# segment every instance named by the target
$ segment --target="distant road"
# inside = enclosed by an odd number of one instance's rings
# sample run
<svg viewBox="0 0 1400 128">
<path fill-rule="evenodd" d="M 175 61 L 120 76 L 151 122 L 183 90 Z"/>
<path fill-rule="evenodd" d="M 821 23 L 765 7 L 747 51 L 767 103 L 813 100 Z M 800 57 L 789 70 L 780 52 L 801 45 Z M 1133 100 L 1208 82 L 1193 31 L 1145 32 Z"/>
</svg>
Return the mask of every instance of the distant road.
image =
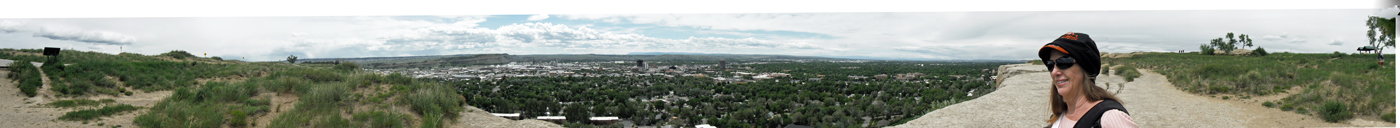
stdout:
<svg viewBox="0 0 1400 128">
<path fill-rule="evenodd" d="M 13 64 L 13 60 L 4 59 L 0 59 L 0 67 L 7 68 L 9 67 L 12 62 Z"/>
</svg>

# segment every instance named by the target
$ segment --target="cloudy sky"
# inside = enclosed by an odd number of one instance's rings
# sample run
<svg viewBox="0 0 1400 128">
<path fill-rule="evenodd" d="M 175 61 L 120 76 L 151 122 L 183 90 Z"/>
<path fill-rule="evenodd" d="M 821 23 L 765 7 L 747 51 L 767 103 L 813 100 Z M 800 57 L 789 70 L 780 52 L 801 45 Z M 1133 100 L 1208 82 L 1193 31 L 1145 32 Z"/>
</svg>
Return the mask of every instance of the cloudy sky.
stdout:
<svg viewBox="0 0 1400 128">
<path fill-rule="evenodd" d="M 405 56 L 488 53 L 531 54 L 624 54 L 636 52 L 671 52 L 792 55 L 809 56 L 921 59 L 988 59 L 1011 60 L 1033 59 L 1036 48 L 1067 32 L 1089 33 L 1099 44 L 1101 51 L 1112 52 L 1199 50 L 1198 46 L 1226 33 L 1249 34 L 1258 46 L 1273 52 L 1352 52 L 1355 47 L 1366 45 L 1366 17 L 1380 13 L 1379 9 L 1288 9 L 1284 10 L 1170 10 L 1148 11 L 1022 11 L 766 13 L 607 14 L 468 15 L 322 16 L 262 17 L 172 17 L 150 18 L 0 18 L 0 48 L 32 48 L 53 47 L 110 53 L 128 52 L 152 55 L 177 50 L 226 58 L 259 61 L 279 60 L 289 55 L 312 58 Z"/>
</svg>

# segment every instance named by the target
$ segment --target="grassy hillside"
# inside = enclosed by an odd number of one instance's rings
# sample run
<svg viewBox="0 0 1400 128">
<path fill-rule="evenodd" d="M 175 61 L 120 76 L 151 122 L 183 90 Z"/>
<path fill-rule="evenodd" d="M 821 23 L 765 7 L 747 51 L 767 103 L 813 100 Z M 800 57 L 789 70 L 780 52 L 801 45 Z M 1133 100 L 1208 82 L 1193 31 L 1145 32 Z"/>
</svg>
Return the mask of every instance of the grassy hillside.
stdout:
<svg viewBox="0 0 1400 128">
<path fill-rule="evenodd" d="M 145 55 L 126 53 L 115 55 L 102 53 L 65 50 L 57 61 L 47 59 L 36 49 L 0 49 L 0 59 L 46 62 L 43 66 L 31 70 L 43 70 L 53 82 L 50 90 L 61 98 L 94 95 L 111 95 L 116 96 L 131 95 L 132 91 L 127 88 L 151 91 L 173 90 L 173 94 L 151 107 L 149 111 L 135 118 L 134 123 L 141 127 L 245 127 L 249 126 L 268 127 L 439 127 L 458 117 L 463 100 L 451 86 L 434 82 L 423 82 L 398 74 L 385 75 L 363 72 L 353 63 L 343 63 L 336 65 L 297 65 L 282 63 L 227 61 L 210 58 L 198 57 L 183 51 L 174 51 L 159 55 Z M 147 108 L 118 104 L 95 109 L 78 110 L 62 116 L 66 120 L 89 120 L 122 112 Z M 50 104 L 54 106 L 95 106 L 99 104 L 88 101 L 61 100 Z M 255 117 L 272 118 L 270 124 L 255 124 Z M 294 102 L 287 105 L 271 103 L 276 97 Z M 16 73 L 31 74 L 35 72 L 27 71 Z M 39 75 L 19 75 L 26 77 L 36 77 Z"/>
<path fill-rule="evenodd" d="M 1264 56 L 1237 56 L 1205 55 L 1182 53 L 1149 53 L 1130 57 L 1106 59 L 1106 63 L 1127 65 L 1154 70 L 1166 76 L 1181 90 L 1201 94 L 1226 94 L 1244 98 L 1255 96 L 1279 94 L 1295 87 L 1303 88 L 1302 92 L 1294 94 L 1278 101 L 1266 101 L 1263 105 L 1270 107 L 1278 107 L 1282 110 L 1318 116 L 1333 121 L 1348 118 L 1352 115 L 1363 116 L 1377 116 L 1394 112 L 1395 96 L 1395 69 L 1394 65 L 1395 57 L 1392 53 L 1385 56 L 1388 61 L 1385 65 L 1377 64 L 1377 56 L 1373 54 L 1311 54 L 1275 53 Z"/>
</svg>

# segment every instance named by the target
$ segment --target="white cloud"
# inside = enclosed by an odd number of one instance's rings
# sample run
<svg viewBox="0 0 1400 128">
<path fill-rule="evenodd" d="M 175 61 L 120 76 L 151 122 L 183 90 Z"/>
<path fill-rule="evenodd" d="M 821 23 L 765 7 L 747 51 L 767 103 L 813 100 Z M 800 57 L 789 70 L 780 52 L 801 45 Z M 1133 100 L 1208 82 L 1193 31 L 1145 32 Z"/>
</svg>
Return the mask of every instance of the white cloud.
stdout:
<svg viewBox="0 0 1400 128">
<path fill-rule="evenodd" d="M 546 14 L 539 14 L 537 15 L 533 15 L 527 18 L 528 21 L 537 21 L 541 20 L 548 19 L 550 16 Z"/>
<path fill-rule="evenodd" d="M 1343 42 L 1339 40 L 1333 40 L 1331 44 L 1330 42 L 1328 45 L 1337 46 L 1342 46 L 1343 44 Z"/>
<path fill-rule="evenodd" d="M 131 45 L 137 38 L 116 32 L 104 31 L 82 30 L 72 26 L 44 25 L 35 25 L 17 21 L 5 20 L 0 22 L 0 32 L 4 33 L 31 32 L 33 37 L 40 37 L 55 40 L 60 40 L 73 41 L 93 44 L 106 45 Z"/>
<path fill-rule="evenodd" d="M 1398 16 L 1396 15 L 1400 15 L 1400 6 L 1392 6 L 1387 8 L 1379 10 L 1376 14 L 1372 14 L 1379 17 L 1388 18 L 1394 18 Z"/>
</svg>

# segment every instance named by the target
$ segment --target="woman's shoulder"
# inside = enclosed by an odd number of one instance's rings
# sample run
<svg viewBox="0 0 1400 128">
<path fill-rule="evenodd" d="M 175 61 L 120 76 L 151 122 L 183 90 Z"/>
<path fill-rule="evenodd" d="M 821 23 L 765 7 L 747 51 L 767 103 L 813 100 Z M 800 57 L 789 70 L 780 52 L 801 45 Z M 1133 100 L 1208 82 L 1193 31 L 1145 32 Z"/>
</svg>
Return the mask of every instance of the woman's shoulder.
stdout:
<svg viewBox="0 0 1400 128">
<path fill-rule="evenodd" d="M 1132 118 L 1126 113 L 1120 110 L 1114 109 L 1115 110 L 1110 110 L 1103 113 L 1103 114 L 1100 118 L 1100 125 L 1106 127 L 1113 127 L 1117 128 L 1124 127 L 1129 127 L 1134 128 L 1137 126 Z"/>
</svg>

